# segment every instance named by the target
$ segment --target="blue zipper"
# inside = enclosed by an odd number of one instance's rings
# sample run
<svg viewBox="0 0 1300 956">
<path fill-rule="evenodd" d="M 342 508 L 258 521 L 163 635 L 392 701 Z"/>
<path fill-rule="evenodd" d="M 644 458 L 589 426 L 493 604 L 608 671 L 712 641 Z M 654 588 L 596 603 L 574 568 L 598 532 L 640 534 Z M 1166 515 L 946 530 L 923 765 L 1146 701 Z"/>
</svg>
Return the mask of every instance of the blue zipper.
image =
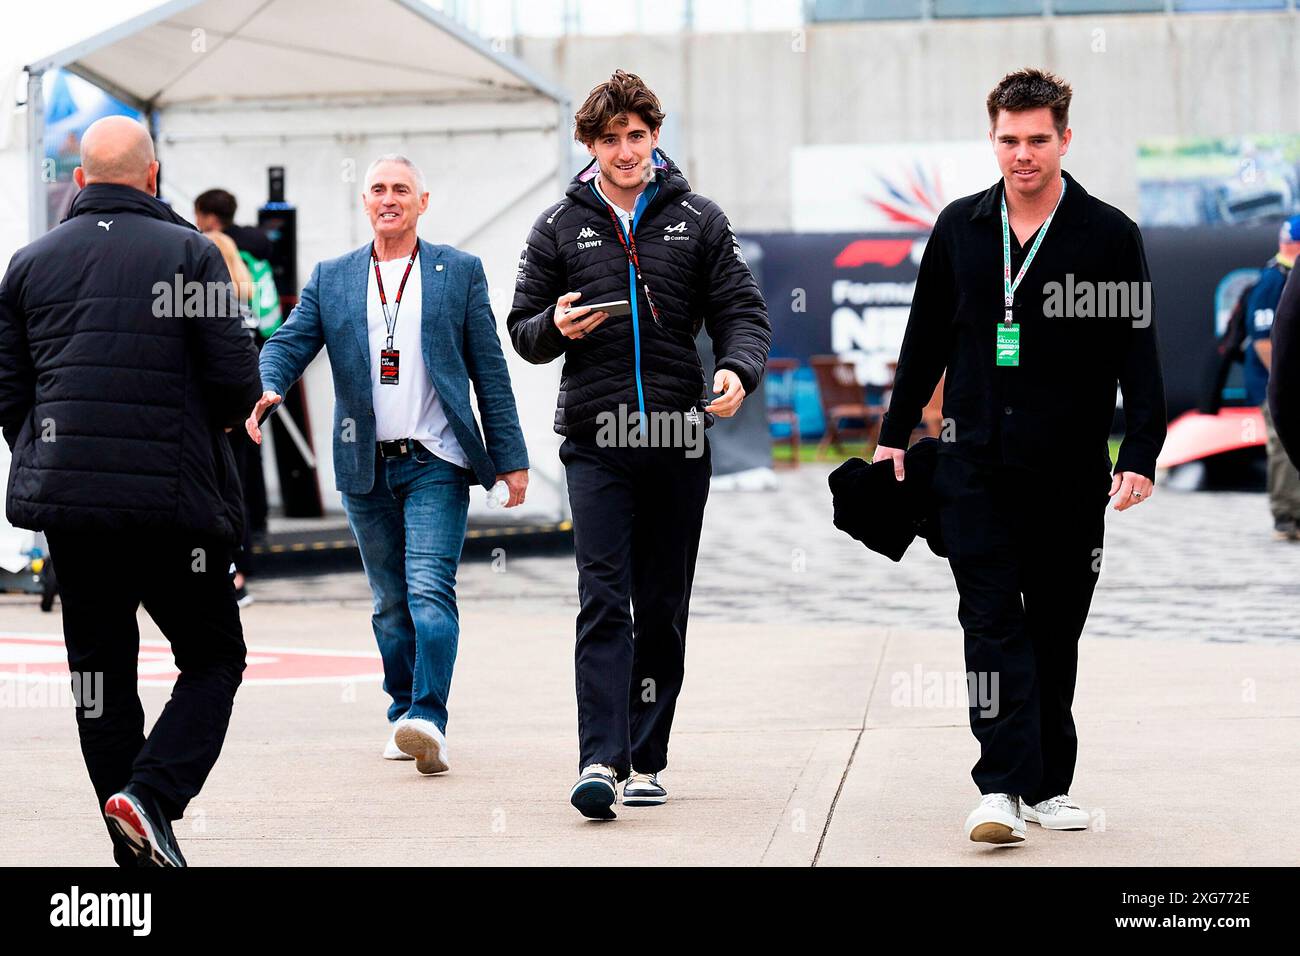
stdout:
<svg viewBox="0 0 1300 956">
<path fill-rule="evenodd" d="M 629 255 L 628 262 L 631 314 L 634 342 L 634 370 L 639 412 L 639 430 L 643 438 L 647 433 L 647 417 L 641 371 L 641 354 L 639 330 L 638 298 L 636 283 L 636 269 Z M 657 189 L 657 183 L 652 185 L 639 196 L 632 220 L 632 232 L 634 232 L 641 216 Z M 621 218 L 615 213 L 615 220 L 626 244 L 630 246 L 627 230 L 624 229 Z M 593 180 L 590 187 L 603 206 L 606 202 L 597 189 Z"/>
</svg>

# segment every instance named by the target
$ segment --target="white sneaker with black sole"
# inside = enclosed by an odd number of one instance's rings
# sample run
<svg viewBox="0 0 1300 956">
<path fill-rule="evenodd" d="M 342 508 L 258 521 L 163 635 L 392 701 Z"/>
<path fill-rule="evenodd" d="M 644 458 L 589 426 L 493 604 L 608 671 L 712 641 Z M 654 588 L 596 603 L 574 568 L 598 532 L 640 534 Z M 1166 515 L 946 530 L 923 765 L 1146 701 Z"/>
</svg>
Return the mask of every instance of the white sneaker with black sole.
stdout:
<svg viewBox="0 0 1300 956">
<path fill-rule="evenodd" d="M 1000 846 L 1022 844 L 1026 838 L 1023 818 L 1020 812 L 1020 802 L 1017 796 L 1004 793 L 992 793 L 983 795 L 978 806 L 971 812 L 966 821 L 966 834 L 972 842 L 986 843 Z"/>
<path fill-rule="evenodd" d="M 400 751 L 416 761 L 416 769 L 421 774 L 432 775 L 449 771 L 447 742 L 444 734 L 433 722 L 426 719 L 406 717 L 398 722 L 393 733 L 393 741 Z"/>
<path fill-rule="evenodd" d="M 1088 812 L 1080 808 L 1068 794 L 1061 794 L 1032 805 L 1028 804 L 1021 800 L 1021 813 L 1026 821 L 1038 824 L 1045 829 L 1058 830 L 1086 830 L 1091 822 Z"/>
<path fill-rule="evenodd" d="M 666 803 L 668 795 L 666 789 L 660 784 L 657 774 L 638 773 L 634 769 L 625 783 L 622 795 L 622 805 L 629 807 L 657 806 Z"/>
<path fill-rule="evenodd" d="M 617 778 L 611 766 L 594 764 L 584 768 L 570 793 L 570 802 L 586 818 L 600 820 L 609 820 L 617 817 L 612 808 L 617 796 Z"/>
</svg>

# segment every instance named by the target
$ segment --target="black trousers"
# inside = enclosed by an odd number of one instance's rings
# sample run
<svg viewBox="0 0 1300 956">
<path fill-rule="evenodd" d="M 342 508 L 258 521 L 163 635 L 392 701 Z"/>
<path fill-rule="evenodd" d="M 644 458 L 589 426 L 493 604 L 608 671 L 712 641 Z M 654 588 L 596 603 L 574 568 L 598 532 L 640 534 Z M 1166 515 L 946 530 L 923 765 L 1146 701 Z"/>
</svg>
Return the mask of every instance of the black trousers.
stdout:
<svg viewBox="0 0 1300 956">
<path fill-rule="evenodd" d="M 1077 754 L 1077 736 L 1071 711 L 1077 672 L 1077 649 L 1099 573 L 1110 478 L 1104 468 L 1041 473 L 968 461 L 951 455 L 941 455 L 934 480 L 943 537 L 959 593 L 959 619 L 964 631 L 967 680 L 971 687 L 970 725 L 982 751 L 971 775 L 982 793 L 1004 792 L 1019 795 L 1032 804 L 1070 790 Z"/>
<path fill-rule="evenodd" d="M 248 577 L 253 571 L 252 547 L 254 535 L 265 531 L 267 514 L 266 499 L 260 446 L 254 443 L 240 425 L 225 436 L 230 444 L 241 486 L 244 515 L 242 536 L 238 548 L 234 549 L 232 558 L 236 571 Z"/>
<path fill-rule="evenodd" d="M 231 546 L 208 536 L 176 533 L 108 534 L 50 531 L 47 535 L 53 561 L 58 570 L 65 639 L 71 672 L 82 676 L 80 686 L 99 686 L 98 701 L 88 700 L 84 690 L 75 710 L 83 755 L 101 810 L 108 797 L 130 783 L 145 787 L 169 819 L 179 819 L 192 798 L 198 793 L 220 754 L 247 655 L 233 587 L 228 574 Z M 136 614 L 141 603 L 168 640 L 179 672 L 171 696 L 146 739 L 142 706 L 137 690 L 139 639 Z M 129 861 L 118 846 L 119 863 Z"/>
<path fill-rule="evenodd" d="M 701 442 L 699 457 L 689 459 L 682 448 L 601 448 L 593 441 L 566 439 L 560 449 L 572 512 L 580 598 L 575 659 L 580 751 L 579 769 L 595 762 L 612 766 L 620 780 L 632 769 L 655 774 L 666 766 L 670 730 L 682 682 L 689 601 L 711 471 L 708 441 Z"/>
</svg>

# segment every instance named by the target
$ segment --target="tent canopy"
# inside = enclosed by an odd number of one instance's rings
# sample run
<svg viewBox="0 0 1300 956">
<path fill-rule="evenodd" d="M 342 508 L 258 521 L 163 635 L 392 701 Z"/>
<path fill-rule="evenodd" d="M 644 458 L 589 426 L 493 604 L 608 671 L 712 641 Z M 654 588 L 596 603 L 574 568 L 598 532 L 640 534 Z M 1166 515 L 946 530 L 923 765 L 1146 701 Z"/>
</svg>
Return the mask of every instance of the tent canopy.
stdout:
<svg viewBox="0 0 1300 956">
<path fill-rule="evenodd" d="M 418 94 L 424 97 L 477 95 L 493 98 L 542 95 L 561 102 L 565 96 L 521 62 L 500 52 L 453 20 L 417 0 L 397 0 L 360 4 L 347 0 L 173 0 L 28 66 L 29 72 L 42 73 L 58 66 L 77 73 L 145 112 L 176 104 L 303 97 L 334 97 L 358 94 Z"/>
<path fill-rule="evenodd" d="M 529 67 L 419 0 L 381 0 L 360 4 L 352 0 L 171 0 L 28 65 L 29 235 L 34 239 L 47 229 L 47 216 L 41 181 L 44 137 L 41 80 L 46 71 L 61 67 L 84 78 L 152 117 L 170 108 L 239 110 L 263 103 L 395 102 L 409 99 L 424 102 L 486 102 L 553 101 L 563 117 L 568 96 Z M 561 145 L 559 178 L 562 184 L 568 148 Z"/>
<path fill-rule="evenodd" d="M 147 115 L 164 166 L 163 198 L 184 211 L 204 187 L 229 188 L 246 211 L 265 187 L 267 166 L 284 168 L 297 215 L 298 280 L 310 266 L 363 243 L 370 235 L 356 178 L 374 155 L 397 150 L 420 160 L 431 193 L 430 212 L 421 221 L 422 237 L 456 246 L 479 256 L 494 282 L 488 290 L 497 315 L 509 307 L 519 249 L 537 213 L 560 196 L 572 172 L 567 96 L 534 71 L 419 0 L 170 0 L 53 54 L 27 60 L 28 227 L 32 240 L 46 232 L 51 184 L 46 179 L 42 74 L 58 67 L 81 76 Z M 510 518 L 520 521 L 568 513 L 552 425 L 558 366 L 531 366 L 505 348 L 523 430 L 538 460 L 526 514 L 515 508 Z M 326 355 L 303 376 L 313 434 L 331 434 L 333 395 Z M 331 442 L 318 441 L 318 477 L 332 475 Z M 320 490 L 329 509 L 341 501 L 327 479 Z"/>
</svg>

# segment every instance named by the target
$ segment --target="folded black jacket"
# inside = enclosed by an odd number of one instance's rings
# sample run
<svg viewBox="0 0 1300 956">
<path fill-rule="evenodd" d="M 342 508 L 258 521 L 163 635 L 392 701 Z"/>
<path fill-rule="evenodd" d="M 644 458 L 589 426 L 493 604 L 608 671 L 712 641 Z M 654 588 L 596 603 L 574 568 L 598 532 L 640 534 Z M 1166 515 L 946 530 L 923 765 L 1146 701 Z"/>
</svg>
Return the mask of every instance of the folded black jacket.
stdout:
<svg viewBox="0 0 1300 956">
<path fill-rule="evenodd" d="M 905 452 L 904 481 L 895 479 L 893 463 L 887 460 L 869 463 L 859 458 L 852 458 L 832 472 L 828 479 L 833 499 L 834 525 L 871 549 L 898 562 L 917 535 L 924 537 L 932 552 L 941 557 L 947 556 L 940 533 L 937 504 L 932 489 L 940 441 L 924 437 Z"/>
</svg>

